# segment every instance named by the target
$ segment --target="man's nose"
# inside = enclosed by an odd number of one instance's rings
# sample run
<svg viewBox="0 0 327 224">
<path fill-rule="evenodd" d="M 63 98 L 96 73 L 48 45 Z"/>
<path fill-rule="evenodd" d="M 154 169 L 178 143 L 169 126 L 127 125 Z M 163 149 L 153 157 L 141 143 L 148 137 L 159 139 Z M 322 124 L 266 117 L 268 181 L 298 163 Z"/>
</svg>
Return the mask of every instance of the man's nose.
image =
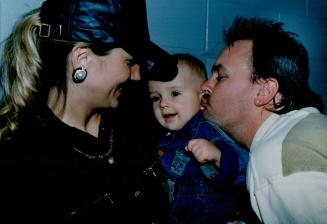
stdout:
<svg viewBox="0 0 327 224">
<path fill-rule="evenodd" d="M 205 110 L 206 106 L 209 105 L 209 98 L 212 92 L 211 89 L 206 86 L 205 83 L 201 86 L 201 110 Z"/>
</svg>

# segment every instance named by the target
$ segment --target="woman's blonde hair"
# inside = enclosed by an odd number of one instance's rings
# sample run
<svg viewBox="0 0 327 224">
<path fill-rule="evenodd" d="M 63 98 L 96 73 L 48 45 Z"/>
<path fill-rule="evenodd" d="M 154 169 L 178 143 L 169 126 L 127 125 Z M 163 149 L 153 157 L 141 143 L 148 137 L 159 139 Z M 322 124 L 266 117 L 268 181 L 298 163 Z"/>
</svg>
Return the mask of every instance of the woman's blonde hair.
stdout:
<svg viewBox="0 0 327 224">
<path fill-rule="evenodd" d="M 14 132 L 17 128 L 19 116 L 26 107 L 33 102 L 36 94 L 39 90 L 39 72 L 41 68 L 41 59 L 38 50 L 38 39 L 36 33 L 36 29 L 40 24 L 39 9 L 35 9 L 23 16 L 15 25 L 13 31 L 7 39 L 6 39 L 0 64 L 1 80 L 3 91 L 2 105 L 0 111 L 0 139 L 9 132 Z"/>
</svg>

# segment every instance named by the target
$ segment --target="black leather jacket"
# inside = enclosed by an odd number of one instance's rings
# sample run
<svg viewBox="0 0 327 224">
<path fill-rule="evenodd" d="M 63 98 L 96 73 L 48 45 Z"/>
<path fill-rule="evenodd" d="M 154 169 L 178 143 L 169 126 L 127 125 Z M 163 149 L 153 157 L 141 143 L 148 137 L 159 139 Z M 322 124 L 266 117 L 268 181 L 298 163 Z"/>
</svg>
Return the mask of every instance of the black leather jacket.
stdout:
<svg viewBox="0 0 327 224">
<path fill-rule="evenodd" d="M 164 223 L 165 215 L 165 202 L 166 197 L 157 182 L 142 175 L 142 171 L 154 161 L 153 157 L 148 160 L 130 152 L 138 148 L 137 143 L 130 139 L 126 133 L 120 133 L 124 127 L 115 129 L 112 155 L 115 159 L 115 164 L 109 164 L 107 155 L 110 132 L 109 122 L 105 119 L 101 122 L 99 139 L 70 126 L 62 122 L 46 107 L 32 113 L 26 113 L 23 119 L 23 124 L 20 131 L 9 141 L 1 141 L 0 170 L 1 185 L 0 190 L 0 203 L 4 209 L 0 210 L 0 217 L 7 217 L 12 220 L 17 219 L 36 221 L 63 221 L 72 220 L 90 221 L 97 223 L 127 223 L 131 220 L 136 223 Z M 150 152 L 145 152 L 150 156 Z"/>
</svg>

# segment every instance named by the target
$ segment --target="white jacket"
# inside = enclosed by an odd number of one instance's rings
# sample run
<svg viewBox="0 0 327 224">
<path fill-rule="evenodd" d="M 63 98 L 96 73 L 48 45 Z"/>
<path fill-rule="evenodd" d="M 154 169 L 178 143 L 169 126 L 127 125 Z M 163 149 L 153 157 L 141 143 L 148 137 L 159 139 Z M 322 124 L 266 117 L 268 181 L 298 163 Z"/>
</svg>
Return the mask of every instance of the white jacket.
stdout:
<svg viewBox="0 0 327 224">
<path fill-rule="evenodd" d="M 276 224 L 283 223 L 288 224 L 299 223 L 308 224 L 312 223 L 317 224 L 327 223 L 327 117 L 321 114 L 314 108 L 303 108 L 303 109 L 291 112 L 281 115 L 273 114 L 264 122 L 255 135 L 250 150 L 250 158 L 247 173 L 247 185 L 250 195 L 252 207 L 261 221 L 268 224 Z"/>
</svg>

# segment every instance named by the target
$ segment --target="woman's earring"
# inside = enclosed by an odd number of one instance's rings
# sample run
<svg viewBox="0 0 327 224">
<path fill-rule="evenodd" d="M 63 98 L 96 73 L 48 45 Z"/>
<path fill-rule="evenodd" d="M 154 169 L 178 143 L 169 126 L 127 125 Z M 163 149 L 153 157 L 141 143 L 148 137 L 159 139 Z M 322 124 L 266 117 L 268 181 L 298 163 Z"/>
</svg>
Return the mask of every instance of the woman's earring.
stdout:
<svg viewBox="0 0 327 224">
<path fill-rule="evenodd" d="M 86 78 L 87 77 L 87 73 L 86 69 L 82 68 L 84 67 L 78 67 L 80 68 L 76 68 L 73 72 L 72 76 L 73 80 L 75 83 L 79 83 L 83 82 Z"/>
</svg>

